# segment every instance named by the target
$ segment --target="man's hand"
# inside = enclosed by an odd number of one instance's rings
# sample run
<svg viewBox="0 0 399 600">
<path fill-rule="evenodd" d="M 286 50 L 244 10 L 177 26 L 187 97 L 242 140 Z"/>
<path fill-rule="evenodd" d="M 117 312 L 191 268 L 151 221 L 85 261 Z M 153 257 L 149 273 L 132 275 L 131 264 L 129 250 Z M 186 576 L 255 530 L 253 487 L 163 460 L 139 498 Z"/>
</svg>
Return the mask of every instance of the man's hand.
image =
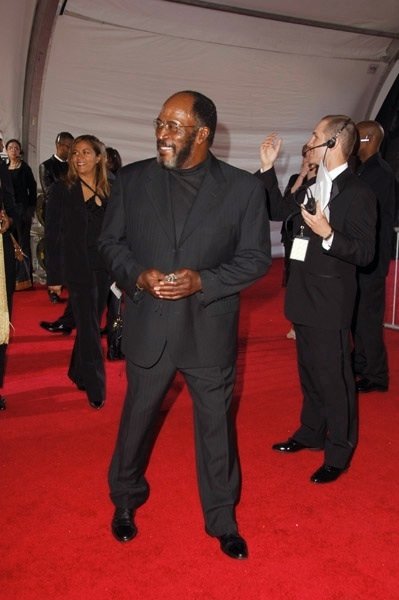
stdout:
<svg viewBox="0 0 399 600">
<path fill-rule="evenodd" d="M 199 273 L 196 271 L 188 269 L 181 269 L 170 275 L 164 277 L 154 288 L 155 295 L 159 298 L 171 300 L 176 300 L 187 297 L 201 290 L 202 286 L 201 279 Z"/>
<path fill-rule="evenodd" d="M 305 222 L 310 228 L 312 231 L 324 239 L 328 237 L 332 232 L 332 228 L 329 222 L 321 211 L 319 202 L 316 202 L 316 212 L 314 216 L 308 213 L 304 207 L 301 207 L 302 216 Z"/>
<path fill-rule="evenodd" d="M 156 269 L 149 269 L 142 272 L 138 278 L 136 283 L 137 287 L 144 290 L 149 293 L 155 297 L 160 297 L 155 291 L 155 287 L 159 285 L 159 282 L 165 278 L 165 274 Z"/>
<path fill-rule="evenodd" d="M 282 140 L 278 137 L 277 133 L 273 132 L 267 136 L 260 146 L 260 153 L 261 167 L 263 171 L 266 171 L 273 167 L 274 163 L 277 158 L 282 144 Z"/>
</svg>

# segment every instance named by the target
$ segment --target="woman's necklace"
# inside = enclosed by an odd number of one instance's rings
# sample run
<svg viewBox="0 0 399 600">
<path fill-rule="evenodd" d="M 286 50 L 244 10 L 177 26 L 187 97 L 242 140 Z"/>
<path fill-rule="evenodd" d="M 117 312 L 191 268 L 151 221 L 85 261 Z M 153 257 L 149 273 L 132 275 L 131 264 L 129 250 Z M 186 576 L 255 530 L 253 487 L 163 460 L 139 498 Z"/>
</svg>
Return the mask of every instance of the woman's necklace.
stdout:
<svg viewBox="0 0 399 600">
<path fill-rule="evenodd" d="M 21 159 L 17 159 L 13 160 L 10 160 L 9 164 L 8 166 L 9 170 L 13 170 L 18 169 L 21 165 L 22 162 Z"/>
</svg>

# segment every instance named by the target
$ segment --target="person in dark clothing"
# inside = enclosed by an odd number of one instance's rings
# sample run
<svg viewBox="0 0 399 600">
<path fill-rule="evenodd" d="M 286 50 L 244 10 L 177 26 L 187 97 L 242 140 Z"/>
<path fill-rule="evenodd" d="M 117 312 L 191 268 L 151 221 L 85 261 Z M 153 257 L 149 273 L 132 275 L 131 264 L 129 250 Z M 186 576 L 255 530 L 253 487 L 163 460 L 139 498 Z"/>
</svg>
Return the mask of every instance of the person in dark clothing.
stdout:
<svg viewBox="0 0 399 600">
<path fill-rule="evenodd" d="M 358 438 L 358 426 L 356 392 L 351 360 L 351 342 L 350 329 L 357 289 L 356 267 L 368 265 L 374 256 L 376 213 L 376 199 L 371 189 L 348 168 L 348 158 L 351 154 L 357 135 L 354 122 L 345 115 L 329 115 L 319 120 L 307 144 L 310 159 L 319 165 L 315 186 L 304 191 L 301 198 L 292 196 L 290 201 L 282 198 L 273 166 L 282 142 L 276 135 L 269 135 L 261 146 L 261 171 L 257 173 L 267 189 L 273 219 L 285 219 L 288 213 L 297 212 L 293 223 L 294 239 L 291 254 L 291 265 L 285 301 L 285 314 L 295 326 L 298 369 L 303 397 L 299 427 L 289 439 L 272 445 L 273 450 L 288 454 L 309 449 L 324 449 L 324 463 L 311 475 L 310 480 L 317 484 L 332 483 L 348 469 Z"/>
<path fill-rule="evenodd" d="M 13 225 L 17 240 L 22 249 L 23 253 L 29 258 L 30 266 L 30 288 L 33 284 L 32 277 L 32 257 L 30 239 L 30 232 L 34 213 L 36 208 L 37 196 L 37 186 L 31 168 L 26 162 L 22 160 L 22 150 L 21 143 L 16 139 L 9 139 L 6 144 L 6 149 L 8 157 L 8 169 L 11 176 L 14 191 L 15 203 L 15 217 Z"/>
<path fill-rule="evenodd" d="M 9 323 L 11 320 L 13 295 L 15 287 L 16 272 L 15 267 L 15 256 L 14 247 L 11 236 L 10 229 L 16 214 L 15 208 L 14 193 L 11 179 L 6 164 L 0 158 L 0 231 L 2 250 L 2 263 L 0 266 L 0 284 L 2 297 L 6 299 L 5 306 L 2 308 L 6 310 L 5 321 L 3 324 L 3 334 L 0 343 L 0 391 L 3 387 L 6 364 L 6 352 L 8 343 Z M 6 410 L 6 399 L 0 394 L 0 410 Z"/>
<path fill-rule="evenodd" d="M 44 206 L 46 206 L 50 191 L 54 183 L 64 179 L 68 170 L 68 156 L 74 139 L 71 133 L 67 132 L 61 132 L 56 136 L 55 145 L 55 152 L 50 158 L 42 162 L 39 166 L 39 175 L 42 191 L 44 195 Z M 45 216 L 45 208 L 44 210 L 44 218 Z"/>
<path fill-rule="evenodd" d="M 119 288 L 125 292 L 126 299 L 122 349 L 125 355 L 128 386 L 118 438 L 109 473 L 110 492 L 115 509 L 111 527 L 114 537 L 120 542 L 129 542 L 137 533 L 133 512 L 147 500 L 149 493 L 145 472 L 155 434 L 154 428 L 163 399 L 177 371 L 182 372 L 193 398 L 198 479 L 206 532 L 219 540 L 221 551 L 235 559 L 245 559 L 248 555 L 246 542 L 239 534 L 234 510 L 239 498 L 240 476 L 231 403 L 235 379 L 239 304 L 239 293 L 265 274 L 271 262 L 269 232 L 264 189 L 252 175 L 215 158 L 210 151 L 216 127 L 217 116 L 215 104 L 199 92 L 186 91 L 175 94 L 166 100 L 154 122 L 157 157 L 124 166 L 116 177 L 99 242 L 100 250 Z"/>
<path fill-rule="evenodd" d="M 60 199 L 61 208 L 62 246 L 65 280 L 71 300 L 77 331 L 68 372 L 69 377 L 79 389 L 86 391 L 89 404 L 92 408 L 101 409 L 105 401 L 105 373 L 100 334 L 100 319 L 105 308 L 110 285 L 110 279 L 103 260 L 97 249 L 97 242 L 101 229 L 109 194 L 109 185 L 107 177 L 105 147 L 94 135 L 81 135 L 74 140 L 70 153 L 68 174 L 65 182 L 60 182 L 54 185 L 54 191 Z"/>
<path fill-rule="evenodd" d="M 39 165 L 39 173 L 44 199 L 45 247 L 46 273 L 49 297 L 52 304 L 61 302 L 61 292 L 63 287 L 62 274 L 61 241 L 60 235 L 61 227 L 61 219 L 60 200 L 54 192 L 54 185 L 66 177 L 68 169 L 68 156 L 74 137 L 68 132 L 60 132 L 56 138 L 54 155 Z M 63 314 L 54 321 L 41 321 L 39 326 L 50 332 L 68 334 L 75 328 L 75 322 L 69 297 Z"/>
<path fill-rule="evenodd" d="M 369 265 L 357 268 L 358 290 L 352 328 L 354 341 L 353 362 L 355 374 L 359 377 L 356 383 L 357 390 L 363 393 L 376 391 L 383 392 L 388 390 L 389 380 L 388 358 L 384 341 L 383 325 L 385 309 L 385 284 L 390 262 L 395 214 L 395 175 L 388 163 L 382 159 L 379 150 L 384 137 L 384 130 L 377 121 L 362 121 L 356 125 L 359 136 L 358 156 L 361 162 L 357 172 L 358 176 L 370 186 L 377 198 L 377 219 L 376 242 L 374 258 Z"/>
<path fill-rule="evenodd" d="M 112 147 L 108 146 L 106 147 L 107 161 L 107 169 L 114 177 L 122 166 L 122 160 L 120 154 L 118 150 Z"/>
</svg>

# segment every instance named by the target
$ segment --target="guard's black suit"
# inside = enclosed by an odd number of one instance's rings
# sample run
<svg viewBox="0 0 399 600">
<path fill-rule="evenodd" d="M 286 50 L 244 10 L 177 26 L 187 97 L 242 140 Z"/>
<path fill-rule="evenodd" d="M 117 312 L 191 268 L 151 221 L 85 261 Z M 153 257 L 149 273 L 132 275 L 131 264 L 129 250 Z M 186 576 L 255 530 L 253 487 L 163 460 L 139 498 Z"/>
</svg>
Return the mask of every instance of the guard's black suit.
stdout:
<svg viewBox="0 0 399 600">
<path fill-rule="evenodd" d="M 119 436 L 110 469 L 111 498 L 116 506 L 134 508 L 140 506 L 149 495 L 144 473 L 152 438 L 151 430 L 163 397 L 177 369 L 183 373 L 194 401 L 197 466 L 201 499 L 208 533 L 216 536 L 236 532 L 234 507 L 238 499 L 240 478 L 230 408 L 234 381 L 239 303 L 239 292 L 265 273 L 271 262 L 269 232 L 265 203 L 265 191 L 253 176 L 216 159 L 210 154 L 210 164 L 197 196 L 186 220 L 180 239 L 176 242 L 171 202 L 167 192 L 170 174 L 153 159 L 132 164 L 120 169 L 113 187 L 100 240 L 100 249 L 119 287 L 127 292 L 124 319 L 123 350 L 127 359 L 128 390 L 121 421 Z M 136 288 L 137 277 L 148 268 L 155 268 L 166 274 L 184 267 L 199 271 L 202 283 L 202 291 L 176 301 L 162 300 Z"/>
<path fill-rule="evenodd" d="M 46 265 L 47 285 L 60 285 L 64 283 L 63 278 L 63 273 L 61 245 L 61 231 L 62 227 L 61 218 L 61 203 L 57 193 L 57 186 L 53 185 L 64 180 L 68 170 L 68 162 L 59 160 L 54 155 L 39 165 L 39 174 L 42 190 L 44 194 L 45 239 L 45 253 Z M 65 326 L 71 328 L 75 328 L 75 321 L 72 310 L 71 302 L 68 298 L 68 303 L 62 316 L 57 320 Z"/>
<path fill-rule="evenodd" d="M 45 197 L 45 203 L 47 202 L 48 196 L 52 185 L 57 182 L 61 180 L 65 177 L 68 170 L 68 162 L 57 159 L 55 155 L 52 155 L 50 158 L 43 162 L 39 166 L 39 174 L 42 191 Z"/>
<path fill-rule="evenodd" d="M 367 265 L 373 258 L 375 241 L 376 199 L 367 185 L 360 181 L 358 177 L 346 169 L 333 182 L 330 204 L 330 214 L 329 221 L 334 231 L 334 237 L 330 250 L 324 250 L 321 238 L 305 226 L 304 235 L 310 237 L 305 261 L 292 260 L 285 301 L 285 314 L 295 327 L 297 342 L 298 366 L 303 395 L 303 403 L 300 428 L 294 433 L 293 438 L 308 447 L 325 447 L 325 464 L 339 468 L 346 468 L 357 442 L 357 412 L 354 380 L 351 366 L 350 329 L 357 286 L 356 281 L 356 265 Z M 271 217 L 276 220 L 283 220 L 294 212 L 293 233 L 297 235 L 303 222 L 294 198 L 283 200 L 277 184 L 274 168 L 262 174 L 258 173 L 268 191 Z"/>
<path fill-rule="evenodd" d="M 388 362 L 383 333 L 383 324 L 385 309 L 385 280 L 388 273 L 391 255 L 393 231 L 395 215 L 395 175 L 388 163 L 382 159 L 380 153 L 376 153 L 360 165 L 357 172 L 360 178 L 368 184 L 376 195 L 378 203 L 378 209 L 376 247 L 375 255 L 371 263 L 365 267 L 358 268 L 358 292 L 355 307 L 355 314 L 353 323 L 354 351 L 353 355 L 355 372 L 372 383 L 383 386 L 388 386 L 389 382 Z"/>
</svg>

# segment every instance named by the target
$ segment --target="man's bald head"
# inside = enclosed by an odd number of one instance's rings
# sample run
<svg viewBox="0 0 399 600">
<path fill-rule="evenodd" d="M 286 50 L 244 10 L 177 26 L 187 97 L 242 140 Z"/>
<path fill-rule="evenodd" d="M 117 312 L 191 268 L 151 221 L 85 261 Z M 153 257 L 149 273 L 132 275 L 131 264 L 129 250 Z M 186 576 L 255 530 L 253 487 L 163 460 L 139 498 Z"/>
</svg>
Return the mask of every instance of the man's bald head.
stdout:
<svg viewBox="0 0 399 600">
<path fill-rule="evenodd" d="M 358 132 L 359 138 L 358 156 L 362 162 L 364 162 L 379 151 L 382 142 L 384 138 L 384 130 L 380 124 L 376 121 L 368 120 L 370 121 L 364 121 L 357 123 L 356 128 Z"/>
</svg>

